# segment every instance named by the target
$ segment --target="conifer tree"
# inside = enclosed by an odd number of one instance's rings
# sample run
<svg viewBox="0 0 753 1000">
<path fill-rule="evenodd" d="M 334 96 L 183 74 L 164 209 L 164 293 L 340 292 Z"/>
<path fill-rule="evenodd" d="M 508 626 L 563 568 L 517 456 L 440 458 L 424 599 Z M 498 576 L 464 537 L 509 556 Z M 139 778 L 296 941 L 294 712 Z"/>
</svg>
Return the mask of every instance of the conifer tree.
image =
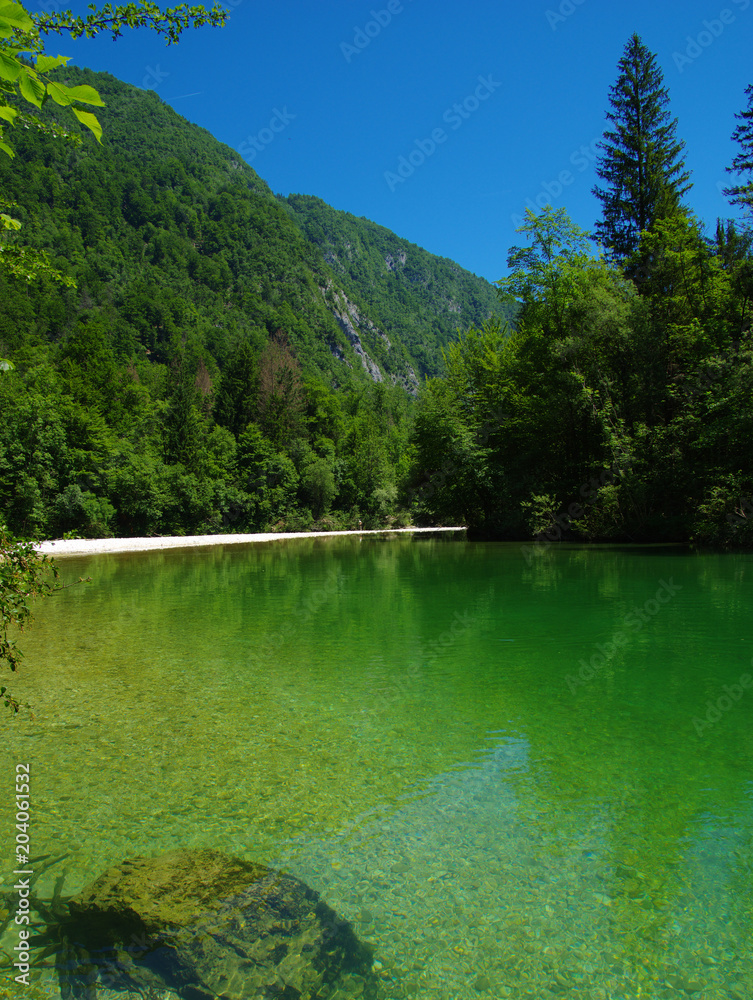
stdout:
<svg viewBox="0 0 753 1000">
<path fill-rule="evenodd" d="M 223 374 L 214 413 L 216 422 L 229 430 L 238 438 L 248 425 L 257 416 L 257 404 L 259 375 L 257 362 L 250 344 L 244 340 L 237 345 Z"/>
<path fill-rule="evenodd" d="M 749 211 L 753 211 L 753 83 L 745 89 L 748 96 L 748 108 L 735 116 L 740 122 L 732 136 L 733 140 L 739 143 L 741 150 L 733 159 L 731 167 L 727 168 L 728 172 L 745 175 L 742 183 L 726 189 L 724 193 L 728 196 L 731 203 L 746 207 Z"/>
<path fill-rule="evenodd" d="M 637 249 L 641 232 L 650 228 L 653 222 L 672 213 L 680 205 L 682 197 L 691 186 L 682 156 L 685 143 L 676 139 L 677 119 L 670 119 L 668 90 L 663 86 L 663 75 L 654 56 L 635 33 L 630 39 L 618 64 L 619 75 L 616 84 L 610 90 L 610 110 L 605 114 L 610 126 L 599 145 L 601 153 L 597 163 L 597 174 L 605 183 L 603 187 L 595 186 L 593 192 L 602 203 L 603 217 L 596 225 L 596 231 L 608 254 L 615 262 L 622 263 Z"/>
</svg>

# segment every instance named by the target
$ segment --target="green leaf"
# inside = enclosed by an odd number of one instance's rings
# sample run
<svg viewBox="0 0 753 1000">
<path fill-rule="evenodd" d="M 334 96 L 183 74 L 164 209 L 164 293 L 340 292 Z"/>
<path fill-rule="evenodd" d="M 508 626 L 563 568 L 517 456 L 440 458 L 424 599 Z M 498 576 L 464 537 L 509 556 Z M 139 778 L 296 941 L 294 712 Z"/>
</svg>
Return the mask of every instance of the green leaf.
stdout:
<svg viewBox="0 0 753 1000">
<path fill-rule="evenodd" d="M 34 23 L 26 11 L 21 5 L 15 4 L 5 4 L 0 7 L 0 22 L 4 22 L 9 24 L 13 27 L 27 32 L 32 31 L 34 27 Z"/>
<path fill-rule="evenodd" d="M 62 106 L 69 106 L 75 101 L 90 104 L 97 106 L 104 106 L 104 103 L 97 92 L 93 87 L 86 85 L 71 87 L 55 82 L 51 82 L 47 84 L 47 92 L 53 99 L 58 104 Z"/>
<path fill-rule="evenodd" d="M 67 93 L 68 89 L 59 83 L 47 82 L 47 92 L 59 106 L 68 106 L 72 103 Z"/>
<path fill-rule="evenodd" d="M 16 58 L 9 56 L 0 50 L 0 78 L 11 81 L 15 81 L 21 72 L 22 66 L 20 62 Z"/>
<path fill-rule="evenodd" d="M 91 113 L 82 111 L 74 106 L 72 109 L 78 120 L 92 131 L 97 141 L 101 143 L 102 132 L 102 128 L 95 115 Z"/>
<path fill-rule="evenodd" d="M 13 123 L 15 119 L 18 114 L 17 110 L 7 106 L 0 105 L 0 119 Z"/>
<path fill-rule="evenodd" d="M 46 95 L 45 85 L 37 78 L 33 71 L 24 68 L 20 74 L 18 82 L 21 95 L 29 102 L 40 108 Z"/>
<path fill-rule="evenodd" d="M 63 65 L 67 65 L 71 57 L 63 56 L 59 55 L 55 57 L 44 55 L 39 55 L 36 60 L 35 67 L 38 73 L 48 73 L 53 69 Z"/>
<path fill-rule="evenodd" d="M 93 87 L 86 85 L 74 86 L 66 89 L 70 98 L 80 102 L 97 106 L 104 107 L 104 103 L 98 93 Z"/>
<path fill-rule="evenodd" d="M 2 228 L 6 230 L 19 230 L 21 227 L 21 223 L 5 213 L 0 213 L 0 220 L 2 223 Z"/>
<path fill-rule="evenodd" d="M 0 150 L 6 153 L 9 157 L 14 158 L 15 154 L 12 148 L 7 144 L 0 139 Z"/>
<path fill-rule="evenodd" d="M 15 367 L 12 362 L 3 358 L 0 362 L 0 371 L 12 371 Z M 1 694 L 3 693 L 4 689 L 0 693 Z"/>
</svg>

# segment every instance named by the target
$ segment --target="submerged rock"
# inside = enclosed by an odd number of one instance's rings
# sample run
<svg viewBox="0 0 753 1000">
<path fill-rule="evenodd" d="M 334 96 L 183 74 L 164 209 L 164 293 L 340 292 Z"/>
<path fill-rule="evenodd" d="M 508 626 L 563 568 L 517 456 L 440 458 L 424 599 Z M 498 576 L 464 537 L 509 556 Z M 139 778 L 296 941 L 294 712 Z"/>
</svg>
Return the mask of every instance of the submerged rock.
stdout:
<svg viewBox="0 0 753 1000">
<path fill-rule="evenodd" d="M 69 901 L 69 916 L 61 929 L 67 947 L 58 964 L 62 995 L 91 999 L 99 985 L 142 993 L 171 988 L 187 1000 L 246 1000 L 252 998 L 283 1000 L 323 1000 L 331 996 L 376 999 L 377 985 L 371 949 L 359 941 L 349 923 L 341 918 L 311 888 L 294 876 L 209 850 L 175 851 L 155 858 L 126 861 L 112 868 Z"/>
</svg>

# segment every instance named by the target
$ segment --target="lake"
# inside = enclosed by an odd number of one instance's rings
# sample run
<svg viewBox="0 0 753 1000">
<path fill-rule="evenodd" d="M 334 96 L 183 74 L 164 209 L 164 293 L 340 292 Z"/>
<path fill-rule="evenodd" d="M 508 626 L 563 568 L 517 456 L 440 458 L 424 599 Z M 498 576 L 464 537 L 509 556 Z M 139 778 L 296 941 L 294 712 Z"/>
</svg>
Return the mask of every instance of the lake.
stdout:
<svg viewBox="0 0 753 1000">
<path fill-rule="evenodd" d="M 63 894 L 77 891 L 117 861 L 183 847 L 210 847 L 287 870 L 307 881 L 372 944 L 387 998 L 530 998 L 750 1000 L 753 994 L 753 554 L 696 554 L 679 547 L 526 546 L 418 536 L 325 538 L 60 560 L 63 582 L 92 576 L 37 606 L 37 621 L 22 643 L 27 658 L 10 688 L 35 714 L 5 719 L 2 751 L 6 789 L 0 797 L 5 891 L 12 885 L 13 771 L 18 761 L 31 764 L 31 854 L 66 853 L 36 885 L 47 896 L 64 874 Z M 53 973 L 42 970 L 25 996 L 59 995 Z M 16 938 L 9 931 L 2 942 L 7 954 Z"/>
</svg>

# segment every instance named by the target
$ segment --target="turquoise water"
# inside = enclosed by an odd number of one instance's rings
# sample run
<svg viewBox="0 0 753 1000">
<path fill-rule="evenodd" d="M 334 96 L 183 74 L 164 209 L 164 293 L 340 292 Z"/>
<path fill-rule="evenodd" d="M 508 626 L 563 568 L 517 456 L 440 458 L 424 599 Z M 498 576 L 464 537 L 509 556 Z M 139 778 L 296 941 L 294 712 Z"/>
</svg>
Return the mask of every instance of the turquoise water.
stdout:
<svg viewBox="0 0 753 1000">
<path fill-rule="evenodd" d="M 35 715 L 5 720 L 0 821 L 4 844 L 12 839 L 13 769 L 19 761 L 31 764 L 32 854 L 66 853 L 37 885 L 47 895 L 64 873 L 64 893 L 75 892 L 121 859 L 189 846 L 211 847 L 288 870 L 309 882 L 373 944 L 386 997 L 443 1000 L 469 997 L 678 998 L 749 1000 L 753 997 L 753 556 L 699 555 L 672 548 L 552 547 L 533 553 L 514 544 L 482 544 L 444 538 L 366 536 L 60 560 L 64 580 L 93 577 L 40 605 L 36 624 L 24 638 L 26 661 L 12 688 Z M 38 969 L 31 992 L 5 978 L 7 995 L 58 995 L 53 975 Z M 3 856 L 4 873 L 14 868 L 9 849 Z"/>
</svg>

